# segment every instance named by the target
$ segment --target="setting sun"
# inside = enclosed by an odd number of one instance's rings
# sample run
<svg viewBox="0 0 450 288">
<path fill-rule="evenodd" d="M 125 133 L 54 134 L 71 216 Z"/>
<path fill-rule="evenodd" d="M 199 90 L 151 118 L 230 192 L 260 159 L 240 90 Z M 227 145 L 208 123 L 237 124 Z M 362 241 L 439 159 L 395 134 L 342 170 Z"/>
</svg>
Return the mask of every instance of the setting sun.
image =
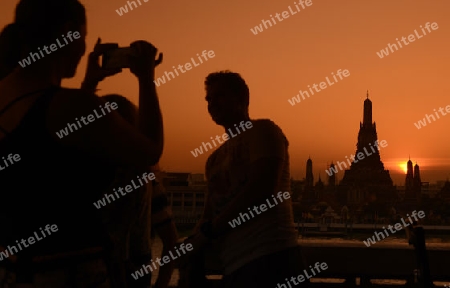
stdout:
<svg viewBox="0 0 450 288">
<path fill-rule="evenodd" d="M 407 162 L 402 162 L 398 164 L 398 168 L 399 166 L 400 168 L 406 175 L 407 171 Z"/>
</svg>

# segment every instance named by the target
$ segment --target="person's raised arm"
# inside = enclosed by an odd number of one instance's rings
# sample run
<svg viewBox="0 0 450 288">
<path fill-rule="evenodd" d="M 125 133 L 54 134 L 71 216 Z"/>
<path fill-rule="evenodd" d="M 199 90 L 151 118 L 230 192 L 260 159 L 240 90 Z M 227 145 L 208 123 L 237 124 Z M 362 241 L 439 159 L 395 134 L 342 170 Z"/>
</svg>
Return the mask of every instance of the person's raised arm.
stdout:
<svg viewBox="0 0 450 288">
<path fill-rule="evenodd" d="M 119 68 L 115 69 L 106 69 L 101 67 L 99 63 L 99 57 L 109 50 L 116 49 L 118 48 L 118 44 L 110 44 L 112 43 L 105 44 L 101 44 L 101 40 L 99 37 L 93 51 L 89 54 L 88 59 L 87 67 L 85 77 L 82 83 L 81 88 L 87 92 L 95 94 L 97 90 L 97 85 L 107 77 L 112 76 L 123 71 Z"/>
<path fill-rule="evenodd" d="M 117 104 L 107 103 L 89 91 L 93 86 L 81 90 L 71 89 L 64 89 L 58 92 L 52 101 L 47 116 L 47 127 L 51 135 L 62 144 L 83 150 L 96 156 L 107 160 L 118 165 L 131 166 L 146 172 L 149 167 L 157 163 L 161 157 L 163 144 L 163 130 L 161 113 L 152 77 L 154 77 L 155 58 L 157 49 L 148 43 L 140 41 L 132 44 L 137 51 L 136 56 L 131 59 L 133 73 L 138 77 L 140 94 L 140 126 L 139 130 L 128 123 L 115 111 Z"/>
<path fill-rule="evenodd" d="M 158 60 L 158 65 L 162 60 L 162 53 L 157 61 L 155 58 L 158 50 L 152 45 L 143 41 L 138 41 L 131 44 L 131 47 L 136 51 L 137 55 L 132 57 L 130 71 L 138 77 L 139 87 L 139 130 L 143 132 L 148 137 L 155 142 L 158 151 L 162 154 L 163 146 L 163 126 L 162 117 L 157 96 L 154 80 L 155 75 L 154 68 Z"/>
</svg>

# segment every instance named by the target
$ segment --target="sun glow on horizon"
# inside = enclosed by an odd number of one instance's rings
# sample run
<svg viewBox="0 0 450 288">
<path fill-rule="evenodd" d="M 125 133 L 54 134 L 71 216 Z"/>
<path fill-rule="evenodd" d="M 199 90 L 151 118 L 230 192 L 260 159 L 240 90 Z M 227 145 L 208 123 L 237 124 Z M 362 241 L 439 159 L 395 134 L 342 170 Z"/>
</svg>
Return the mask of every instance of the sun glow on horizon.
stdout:
<svg viewBox="0 0 450 288">
<path fill-rule="evenodd" d="M 407 162 L 401 162 L 397 164 L 398 166 L 401 170 L 402 171 L 406 174 L 407 172 Z"/>
</svg>

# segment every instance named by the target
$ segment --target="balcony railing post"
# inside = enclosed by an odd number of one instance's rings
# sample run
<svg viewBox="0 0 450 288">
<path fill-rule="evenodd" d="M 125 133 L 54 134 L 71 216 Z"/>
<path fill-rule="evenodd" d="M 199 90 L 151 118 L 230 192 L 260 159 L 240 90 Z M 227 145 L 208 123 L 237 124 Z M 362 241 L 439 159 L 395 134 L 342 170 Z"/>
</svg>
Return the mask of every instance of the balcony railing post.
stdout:
<svg viewBox="0 0 450 288">
<path fill-rule="evenodd" d="M 424 288 L 428 288 L 435 287 L 431 278 L 431 275 L 429 267 L 428 257 L 426 249 L 425 238 L 425 233 L 423 227 L 415 225 L 410 229 L 411 233 L 409 243 L 413 245 L 415 249 L 416 259 L 416 265 L 418 273 L 418 287 Z"/>
</svg>

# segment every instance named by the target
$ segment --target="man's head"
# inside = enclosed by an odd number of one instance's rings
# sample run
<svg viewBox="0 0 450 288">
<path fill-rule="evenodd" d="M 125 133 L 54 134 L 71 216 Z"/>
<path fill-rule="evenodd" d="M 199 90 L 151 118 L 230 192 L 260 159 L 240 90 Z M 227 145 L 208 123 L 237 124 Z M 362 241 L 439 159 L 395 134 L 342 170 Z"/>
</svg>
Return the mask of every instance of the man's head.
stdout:
<svg viewBox="0 0 450 288">
<path fill-rule="evenodd" d="M 221 126 L 231 125 L 241 120 L 248 118 L 249 94 L 249 89 L 243 78 L 239 74 L 227 70 L 209 74 L 205 80 L 206 95 L 205 99 L 208 103 L 208 110 L 214 122 Z"/>
</svg>

